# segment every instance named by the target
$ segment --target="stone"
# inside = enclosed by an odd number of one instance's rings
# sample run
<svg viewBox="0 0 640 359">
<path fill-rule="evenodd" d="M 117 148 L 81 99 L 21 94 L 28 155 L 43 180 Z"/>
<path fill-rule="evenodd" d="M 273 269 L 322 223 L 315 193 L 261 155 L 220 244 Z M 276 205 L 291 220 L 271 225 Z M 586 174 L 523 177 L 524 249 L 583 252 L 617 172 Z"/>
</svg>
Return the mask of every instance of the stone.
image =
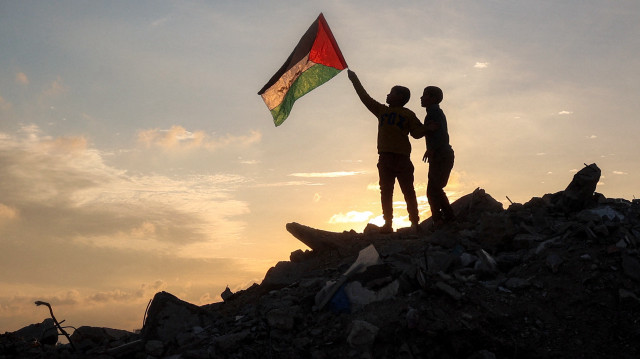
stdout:
<svg viewBox="0 0 640 359">
<path fill-rule="evenodd" d="M 112 343 L 116 343 L 128 337 L 135 337 L 134 333 L 122 330 L 100 327 L 82 326 L 77 328 L 70 337 L 72 341 L 79 349 L 97 346 L 98 345 L 104 345 L 113 346 Z M 118 344 L 120 345 L 125 343 L 123 342 Z"/>
<path fill-rule="evenodd" d="M 595 163 L 587 165 L 576 173 L 573 178 L 573 179 L 562 194 L 561 205 L 566 212 L 574 212 L 586 207 L 589 202 L 593 199 L 596 187 L 601 175 L 601 171 L 597 165 Z"/>
<path fill-rule="evenodd" d="M 239 346 L 244 340 L 248 338 L 250 334 L 250 330 L 244 330 L 237 333 L 226 334 L 215 338 L 214 342 L 216 346 L 222 350 L 222 351 L 227 352 Z"/>
<path fill-rule="evenodd" d="M 475 264 L 474 269 L 480 272 L 489 273 L 494 273 L 497 269 L 497 263 L 495 259 L 488 253 L 484 249 L 480 249 L 475 252 L 479 259 Z"/>
<path fill-rule="evenodd" d="M 428 273 L 433 274 L 440 272 L 447 272 L 453 263 L 455 257 L 449 253 L 443 252 L 433 252 L 427 255 L 426 254 L 427 265 L 427 269 Z"/>
<path fill-rule="evenodd" d="M 295 319 L 293 313 L 296 310 L 276 308 L 271 310 L 267 314 L 267 320 L 269 325 L 274 328 L 284 330 L 289 330 L 293 329 L 295 323 Z"/>
<path fill-rule="evenodd" d="M 457 301 L 458 301 L 462 298 L 462 294 L 454 288 L 447 284 L 439 280 L 436 284 L 436 288 L 440 289 L 442 291 L 447 294 L 452 298 Z"/>
<path fill-rule="evenodd" d="M 373 290 L 363 287 L 362 283 L 355 281 L 346 284 L 344 288 L 346 294 L 351 304 L 359 306 L 364 306 L 376 302 L 388 299 L 395 297 L 398 292 L 400 285 L 398 280 L 395 280 L 387 285 L 377 290 Z"/>
<path fill-rule="evenodd" d="M 42 321 L 44 322 L 29 325 L 18 330 L 12 333 L 15 335 L 22 338 L 26 341 L 30 342 L 35 341 L 42 343 L 51 345 L 55 344 L 58 340 L 58 332 L 54 320 L 50 318 L 47 318 Z"/>
<path fill-rule="evenodd" d="M 508 279 L 506 279 L 508 280 L 504 283 L 505 287 L 511 290 L 520 290 L 526 288 L 527 288 L 531 285 L 529 281 L 525 279 L 514 277 Z"/>
<path fill-rule="evenodd" d="M 630 255 L 624 255 L 622 259 L 622 267 L 625 274 L 636 281 L 640 281 L 640 261 L 636 258 L 635 258 Z"/>
<path fill-rule="evenodd" d="M 181 300 L 169 293 L 165 292 L 159 292 L 154 297 L 149 307 L 148 314 L 142 332 L 143 338 L 147 340 L 152 339 L 157 339 L 166 343 L 174 340 L 178 334 L 197 326 L 204 327 L 211 325 L 214 321 L 210 313 L 203 309 L 193 304 Z"/>
<path fill-rule="evenodd" d="M 227 301 L 233 294 L 233 293 L 227 285 L 226 288 L 221 294 L 221 299 L 222 297 L 223 301 Z"/>
<path fill-rule="evenodd" d="M 146 342 L 145 347 L 145 352 L 150 355 L 152 356 L 159 357 L 164 353 L 164 345 L 162 341 L 158 340 L 150 340 Z"/>
<path fill-rule="evenodd" d="M 561 264 L 564 262 L 561 256 L 556 253 L 550 253 L 546 258 L 546 264 L 549 269 L 554 273 L 557 273 Z"/>
<path fill-rule="evenodd" d="M 363 320 L 354 320 L 351 325 L 351 329 L 347 338 L 347 342 L 350 346 L 355 347 L 368 347 L 372 346 L 379 330 L 379 328 L 374 325 L 367 322 Z"/>
</svg>

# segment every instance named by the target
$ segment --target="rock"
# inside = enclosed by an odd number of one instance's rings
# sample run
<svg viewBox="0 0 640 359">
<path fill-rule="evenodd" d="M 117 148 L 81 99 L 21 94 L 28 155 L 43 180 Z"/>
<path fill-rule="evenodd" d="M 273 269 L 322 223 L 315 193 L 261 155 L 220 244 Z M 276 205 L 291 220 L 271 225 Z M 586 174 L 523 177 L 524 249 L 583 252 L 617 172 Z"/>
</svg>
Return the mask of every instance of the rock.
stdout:
<svg viewBox="0 0 640 359">
<path fill-rule="evenodd" d="M 398 280 L 395 280 L 387 285 L 377 290 L 371 290 L 363 287 L 360 282 L 356 281 L 351 282 L 345 285 L 344 290 L 351 304 L 358 306 L 364 306 L 376 302 L 393 298 L 398 292 L 400 285 Z"/>
<path fill-rule="evenodd" d="M 224 352 L 228 352 L 233 349 L 238 347 L 244 340 L 248 338 L 250 334 L 250 330 L 244 330 L 238 333 L 226 334 L 215 338 L 215 345 L 219 348 Z"/>
<path fill-rule="evenodd" d="M 452 203 L 451 205 L 458 220 L 474 221 L 475 220 L 484 213 L 497 213 L 503 211 L 503 205 L 494 199 L 481 188 L 476 188 L 473 192 L 461 197 Z"/>
<path fill-rule="evenodd" d="M 308 252 L 309 251 L 304 252 L 300 249 L 297 250 L 290 253 L 290 261 L 295 263 L 298 262 L 302 262 L 305 260 L 306 256 L 306 252 Z"/>
<path fill-rule="evenodd" d="M 277 308 L 272 310 L 267 313 L 267 320 L 269 325 L 274 328 L 284 330 L 290 330 L 294 328 L 295 320 L 295 312 L 300 310 L 297 308 L 293 308 L 283 309 Z"/>
<path fill-rule="evenodd" d="M 512 242 L 513 246 L 518 249 L 527 249 L 532 248 L 538 244 L 536 243 L 543 241 L 544 239 L 543 235 L 537 234 L 523 233 L 519 233 L 514 236 Z"/>
<path fill-rule="evenodd" d="M 78 349 L 83 349 L 98 346 L 105 346 L 112 347 L 121 345 L 133 339 L 137 339 L 137 335 L 127 331 L 115 329 L 100 327 L 80 326 L 82 327 L 77 328 L 70 337 L 72 341 Z"/>
<path fill-rule="evenodd" d="M 35 341 L 40 343 L 52 345 L 58 341 L 58 332 L 53 319 L 49 318 L 43 320 L 43 322 L 29 325 L 18 330 L 12 333 L 16 336 L 27 342 L 31 342 Z"/>
<path fill-rule="evenodd" d="M 488 253 L 484 249 L 479 249 L 476 253 L 479 259 L 476 263 L 474 269 L 479 272 L 485 274 L 491 275 L 495 273 L 497 269 L 497 263 L 495 259 Z"/>
<path fill-rule="evenodd" d="M 225 290 L 221 293 L 221 298 L 224 300 L 222 301 L 227 301 L 233 294 L 233 293 L 228 286 L 227 286 Z"/>
<path fill-rule="evenodd" d="M 564 262 L 562 258 L 556 253 L 550 253 L 546 258 L 546 264 L 550 269 L 553 273 L 557 273 L 561 264 Z"/>
<path fill-rule="evenodd" d="M 620 288 L 618 292 L 620 299 L 621 302 L 625 303 L 629 303 L 635 306 L 636 306 L 640 305 L 640 298 L 637 296 L 632 292 L 623 288 Z"/>
<path fill-rule="evenodd" d="M 347 343 L 351 346 L 357 348 L 367 348 L 373 345 L 378 332 L 379 328 L 363 320 L 353 320 L 351 329 L 347 338 Z"/>
<path fill-rule="evenodd" d="M 154 297 L 149 307 L 148 314 L 142 332 L 142 337 L 146 340 L 156 339 L 165 343 L 174 341 L 178 334 L 197 326 L 204 327 L 211 325 L 214 321 L 210 313 L 195 305 L 181 300 L 169 293 L 165 292 L 159 292 Z"/>
<path fill-rule="evenodd" d="M 447 294 L 452 298 L 457 301 L 458 301 L 462 298 L 462 294 L 454 288 L 447 284 L 441 281 L 440 281 L 436 283 L 436 288 L 440 289 L 442 291 Z"/>
<path fill-rule="evenodd" d="M 514 291 L 519 290 L 526 288 L 527 288 L 531 285 L 529 281 L 525 279 L 513 277 L 507 280 L 504 285 L 507 288 Z"/>
<path fill-rule="evenodd" d="M 440 272 L 448 272 L 455 259 L 453 255 L 445 252 L 441 252 L 432 252 L 426 255 L 427 263 L 427 269 L 428 273 L 433 274 Z"/>
<path fill-rule="evenodd" d="M 150 355 L 152 356 L 159 357 L 164 353 L 164 346 L 162 341 L 158 340 L 150 340 L 145 343 L 145 352 Z"/>
<path fill-rule="evenodd" d="M 592 201 L 596 187 L 601 175 L 601 171 L 597 165 L 594 162 L 593 164 L 587 165 L 575 174 L 571 182 L 564 191 L 562 195 L 561 205 L 566 212 L 574 212 L 585 207 Z"/>
<path fill-rule="evenodd" d="M 622 267 L 626 275 L 635 280 L 640 282 L 640 261 L 637 259 L 629 255 L 624 255 L 622 259 Z"/>
</svg>

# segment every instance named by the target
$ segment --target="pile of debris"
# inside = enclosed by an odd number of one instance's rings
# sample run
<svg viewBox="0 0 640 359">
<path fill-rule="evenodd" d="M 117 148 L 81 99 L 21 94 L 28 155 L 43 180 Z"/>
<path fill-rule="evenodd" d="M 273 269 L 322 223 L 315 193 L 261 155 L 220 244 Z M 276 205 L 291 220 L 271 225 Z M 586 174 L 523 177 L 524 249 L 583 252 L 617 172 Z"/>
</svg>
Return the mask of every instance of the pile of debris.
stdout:
<svg viewBox="0 0 640 359">
<path fill-rule="evenodd" d="M 480 188 L 452 203 L 458 220 L 435 230 L 427 219 L 417 234 L 405 229 L 392 234 L 380 234 L 378 227 L 370 225 L 362 232 L 326 232 L 290 222 L 286 229 L 313 250 L 292 252 L 289 261 L 279 263 L 268 271 L 262 283 L 236 293 L 225 291 L 224 302 L 198 306 L 183 301 L 168 293 L 158 292 L 148 308 L 144 327 L 139 334 L 104 328 L 80 327 L 69 337 L 74 346 L 52 343 L 24 330 L 0 335 L 0 358 L 23 357 L 98 358 L 553 358 L 583 357 L 640 358 L 640 253 L 640 200 L 608 199 L 594 191 L 601 172 L 594 163 L 577 173 L 566 190 L 532 199 L 525 204 L 513 203 L 507 209 Z"/>
</svg>

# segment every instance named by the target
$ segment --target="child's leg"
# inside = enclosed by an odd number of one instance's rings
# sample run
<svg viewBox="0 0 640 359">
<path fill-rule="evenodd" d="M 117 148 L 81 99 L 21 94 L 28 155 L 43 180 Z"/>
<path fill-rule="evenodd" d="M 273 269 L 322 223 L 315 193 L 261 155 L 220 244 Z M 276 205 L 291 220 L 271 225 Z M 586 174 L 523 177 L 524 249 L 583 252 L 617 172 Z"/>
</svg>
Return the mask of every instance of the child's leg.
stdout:
<svg viewBox="0 0 640 359">
<path fill-rule="evenodd" d="M 405 201 L 407 205 L 407 209 L 411 223 L 414 224 L 419 224 L 419 215 L 417 199 L 414 184 L 414 167 L 409 158 L 407 157 L 403 162 L 400 172 L 398 174 L 398 181 L 404 196 Z"/>
<path fill-rule="evenodd" d="M 378 163 L 379 181 L 383 217 L 386 223 L 391 223 L 393 216 L 393 195 L 395 180 L 395 176 L 393 166 L 393 159 L 388 154 L 380 154 Z"/>
</svg>

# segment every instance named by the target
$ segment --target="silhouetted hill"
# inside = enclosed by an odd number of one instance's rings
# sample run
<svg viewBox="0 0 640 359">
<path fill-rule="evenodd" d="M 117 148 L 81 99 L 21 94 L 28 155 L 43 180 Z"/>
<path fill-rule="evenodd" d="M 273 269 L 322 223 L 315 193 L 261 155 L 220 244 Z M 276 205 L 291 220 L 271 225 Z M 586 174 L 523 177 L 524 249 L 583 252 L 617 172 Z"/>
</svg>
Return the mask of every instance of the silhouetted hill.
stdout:
<svg viewBox="0 0 640 359">
<path fill-rule="evenodd" d="M 313 250 L 291 252 L 290 261 L 278 263 L 266 273 L 263 282 L 227 297 L 224 302 L 201 306 L 187 303 L 166 292 L 157 293 L 148 309 L 144 330 L 138 335 L 104 328 L 81 327 L 72 335 L 76 353 L 67 345 L 31 347 L 14 333 L 6 333 L 0 340 L 1 358 L 19 357 L 182 358 L 599 358 L 640 358 L 640 255 L 640 200 L 610 199 L 593 191 L 601 173 L 594 163 L 576 174 L 566 190 L 533 198 L 524 204 L 513 203 L 507 209 L 480 188 L 452 203 L 458 220 L 436 230 L 429 219 L 421 223 L 420 233 L 413 233 L 407 228 L 392 234 L 380 234 L 376 226 L 370 225 L 361 232 L 329 232 L 294 223 L 287 224 L 287 230 Z"/>
</svg>

